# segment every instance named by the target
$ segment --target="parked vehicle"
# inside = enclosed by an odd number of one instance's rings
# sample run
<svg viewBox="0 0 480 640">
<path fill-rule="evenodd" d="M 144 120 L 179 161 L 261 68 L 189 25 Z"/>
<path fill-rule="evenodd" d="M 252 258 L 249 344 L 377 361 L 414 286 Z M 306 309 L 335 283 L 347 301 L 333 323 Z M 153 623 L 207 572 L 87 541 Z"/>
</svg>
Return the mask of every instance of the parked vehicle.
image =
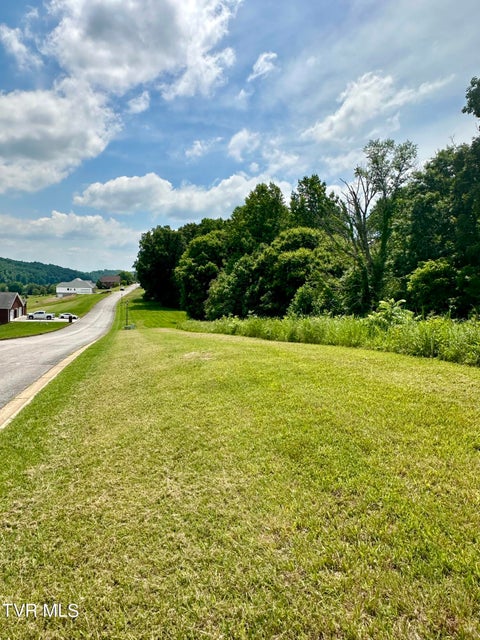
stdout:
<svg viewBox="0 0 480 640">
<path fill-rule="evenodd" d="M 40 310 L 28 314 L 28 319 L 39 320 L 53 320 L 55 317 L 55 313 L 51 312 L 47 312 L 42 310 Z"/>
<path fill-rule="evenodd" d="M 76 320 L 78 319 L 78 316 L 74 314 L 67 312 L 65 312 L 59 315 L 60 320 L 61 319 Z"/>
</svg>

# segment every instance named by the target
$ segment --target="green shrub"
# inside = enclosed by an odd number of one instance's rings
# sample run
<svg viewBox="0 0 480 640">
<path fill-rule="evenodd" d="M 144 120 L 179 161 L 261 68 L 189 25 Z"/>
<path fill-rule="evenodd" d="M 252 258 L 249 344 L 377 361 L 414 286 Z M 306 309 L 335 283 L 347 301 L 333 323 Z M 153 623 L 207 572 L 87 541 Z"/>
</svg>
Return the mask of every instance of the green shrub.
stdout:
<svg viewBox="0 0 480 640">
<path fill-rule="evenodd" d="M 360 347 L 421 357 L 435 358 L 468 365 L 480 366 L 480 322 L 475 319 L 459 321 L 446 317 L 431 317 L 424 320 L 414 318 L 411 312 L 402 308 L 403 301 L 395 302 L 391 300 L 380 303 L 378 311 L 365 318 L 357 318 L 353 316 L 316 316 L 300 317 L 288 316 L 282 319 L 251 316 L 245 319 L 227 317 L 211 322 L 188 321 L 179 326 L 183 330 L 221 333 L 287 342 L 296 342 L 351 347 Z"/>
</svg>

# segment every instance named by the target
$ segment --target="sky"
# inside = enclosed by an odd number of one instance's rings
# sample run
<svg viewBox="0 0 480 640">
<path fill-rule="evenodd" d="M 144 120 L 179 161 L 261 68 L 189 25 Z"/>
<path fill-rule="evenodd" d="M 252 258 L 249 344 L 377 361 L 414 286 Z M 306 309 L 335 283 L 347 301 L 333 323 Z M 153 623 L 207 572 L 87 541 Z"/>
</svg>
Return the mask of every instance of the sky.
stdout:
<svg viewBox="0 0 480 640">
<path fill-rule="evenodd" d="M 100 269 L 131 269 L 137 256 L 141 234 L 160 224 L 175 228 L 203 218 L 228 218 L 257 184 L 273 182 L 281 188 L 287 203 L 301 178 L 315 174 L 336 192 L 362 162 L 364 146 L 372 139 L 412 140 L 418 147 L 419 168 L 440 149 L 472 140 L 478 133 L 474 117 L 461 112 L 471 77 L 480 75 L 480 2 L 473 0 L 305 0 L 298 3 L 275 0 L 1 0 L 0 15 L 0 257 L 50 263 L 85 271 Z"/>
</svg>

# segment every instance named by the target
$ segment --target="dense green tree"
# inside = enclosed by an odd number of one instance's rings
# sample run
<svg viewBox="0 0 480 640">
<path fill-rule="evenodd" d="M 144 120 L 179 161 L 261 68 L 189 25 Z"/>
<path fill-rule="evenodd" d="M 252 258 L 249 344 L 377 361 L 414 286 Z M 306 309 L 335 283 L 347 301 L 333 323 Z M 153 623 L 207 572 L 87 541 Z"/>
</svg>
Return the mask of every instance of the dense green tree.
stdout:
<svg viewBox="0 0 480 640">
<path fill-rule="evenodd" d="M 16 292 L 20 294 L 23 294 L 24 290 L 24 285 L 22 282 L 14 281 L 15 282 L 10 282 L 8 285 L 8 290 L 11 292 Z"/>
<path fill-rule="evenodd" d="M 305 177 L 298 182 L 297 190 L 291 193 L 290 208 L 290 226 L 297 227 L 324 228 L 328 225 L 333 213 L 338 214 L 339 202 L 337 197 L 332 194 L 327 195 L 326 188 L 326 184 L 319 179 L 316 174 L 309 177 Z"/>
<path fill-rule="evenodd" d="M 383 290 L 390 241 L 394 224 L 394 215 L 397 210 L 397 199 L 404 185 L 410 177 L 416 161 L 416 146 L 409 141 L 397 145 L 392 139 L 370 141 L 365 148 L 366 164 L 355 169 L 355 180 L 351 183 L 345 183 L 346 190 L 344 196 L 343 206 L 331 216 L 325 228 L 332 235 L 342 236 L 346 241 L 343 247 L 355 263 L 350 285 L 355 289 L 349 293 L 357 311 L 364 312 L 375 307 L 382 294 Z"/>
<path fill-rule="evenodd" d="M 471 81 L 469 86 L 466 91 L 466 97 L 467 103 L 462 110 L 463 113 L 470 113 L 474 115 L 478 118 L 480 118 L 480 78 L 473 77 Z"/>
<path fill-rule="evenodd" d="M 396 216 L 392 228 L 392 241 L 390 245 L 390 263 L 396 277 L 405 283 L 407 275 L 415 269 L 420 262 L 451 256 L 454 252 L 455 232 L 455 221 L 453 215 L 453 189 L 456 171 L 455 164 L 456 151 L 453 146 L 438 152 L 434 158 L 427 163 L 422 170 L 416 172 L 408 186 L 398 195 L 396 203 L 401 215 Z"/>
<path fill-rule="evenodd" d="M 438 152 L 421 171 L 414 171 L 417 147 L 409 141 L 397 145 L 393 140 L 371 140 L 364 149 L 365 162 L 354 170 L 354 181 L 346 183 L 342 199 L 327 193 L 325 183 L 316 175 L 300 179 L 287 208 L 281 190 L 274 184 L 259 184 L 226 221 L 205 219 L 198 223 L 188 223 L 175 232 L 165 231 L 159 246 L 165 255 L 159 260 L 175 266 L 176 283 L 183 307 L 194 317 L 249 314 L 282 315 L 287 311 L 295 313 L 366 313 L 377 307 L 380 300 L 407 298 L 415 308 L 429 313 L 446 311 L 463 317 L 480 308 L 480 137 L 469 145 L 451 146 Z M 149 295 L 158 296 L 155 288 L 168 270 L 156 264 L 158 249 L 150 236 L 144 235 L 138 264 L 151 274 L 142 278 L 150 286 Z M 474 77 L 467 90 L 465 112 L 480 116 L 480 80 Z M 25 281 L 13 270 L 9 270 L 9 280 Z M 168 247 L 170 235 L 177 240 Z"/>
<path fill-rule="evenodd" d="M 121 284 L 123 285 L 127 285 L 127 286 L 133 283 L 134 281 L 134 276 L 132 272 L 122 270 L 118 272 L 119 277 L 120 275 Z"/>
<path fill-rule="evenodd" d="M 409 302 L 412 308 L 425 314 L 432 313 L 444 313 L 454 306 L 458 292 L 456 284 L 456 272 L 447 259 L 441 258 L 437 260 L 429 260 L 419 265 L 408 277 L 408 285 L 407 289 L 409 297 Z"/>
<path fill-rule="evenodd" d="M 217 230 L 193 239 L 189 244 L 181 258 L 175 271 L 175 277 L 180 291 L 180 305 L 192 318 L 201 319 L 205 318 L 205 302 L 208 296 L 208 291 L 211 283 L 218 275 L 224 263 L 226 255 L 226 231 Z"/>
<path fill-rule="evenodd" d="M 480 270 L 479 266 L 467 265 L 458 270 L 456 277 L 458 295 L 455 304 L 455 314 L 461 317 L 466 317 L 473 312 L 477 317 L 480 313 Z"/>
<path fill-rule="evenodd" d="M 456 150 L 450 147 L 441 151 L 426 165 L 424 170 L 418 174 L 411 188 L 412 208 L 410 239 L 410 257 L 411 267 L 415 267 L 420 262 L 428 260 L 435 260 L 452 254 L 455 231 L 455 223 L 452 213 L 453 188 L 456 170 L 455 165 Z"/>
<path fill-rule="evenodd" d="M 245 295 L 250 310 L 260 315 L 273 316 L 283 316 L 287 311 L 298 290 L 307 283 L 323 281 L 327 278 L 339 277 L 343 270 L 343 256 L 332 251 L 332 243 L 325 231 L 306 228 L 293 228 L 284 231 L 268 246 L 261 252 L 255 262 L 252 284 Z"/>
<path fill-rule="evenodd" d="M 37 262 L 27 262 L 14 260 L 6 258 L 0 258 L 0 282 L 9 283 L 18 282 L 24 285 L 30 283 L 34 283 L 40 285 L 54 285 L 62 281 L 69 281 L 75 278 L 89 279 L 89 274 L 83 272 L 54 265 Z"/>
<path fill-rule="evenodd" d="M 222 269 L 215 280 L 212 281 L 209 288 L 208 297 L 205 303 L 205 311 L 207 320 L 211 320 L 225 316 L 234 316 L 245 317 L 254 311 L 249 306 L 249 301 L 247 295 L 255 280 L 255 267 L 257 254 L 246 254 L 234 263 L 230 270 Z"/>
<path fill-rule="evenodd" d="M 179 302 L 178 286 L 174 277 L 174 272 L 185 249 L 185 244 L 182 236 L 168 226 L 159 226 L 141 235 L 139 252 L 134 267 L 137 273 L 138 281 L 145 291 L 146 299 L 156 300 L 161 304 L 168 307 L 177 307 Z"/>
<path fill-rule="evenodd" d="M 455 259 L 457 266 L 474 265 L 480 266 L 480 138 L 476 138 L 471 145 L 462 145 L 457 148 L 455 156 L 455 179 L 453 184 L 452 203 L 452 213 L 455 220 Z"/>
<path fill-rule="evenodd" d="M 444 300 L 438 309 L 450 308 L 453 314 L 465 315 L 480 304 L 475 283 L 480 275 L 480 142 L 477 138 L 469 145 L 451 146 L 438 152 L 421 171 L 416 172 L 413 179 L 397 200 L 404 215 L 395 221 L 389 253 L 389 258 L 394 278 L 400 283 L 396 292 L 402 297 L 406 296 L 407 277 L 422 263 L 433 260 L 444 259 L 457 271 L 458 297 L 456 306 L 452 304 L 452 290 L 444 290 Z"/>
<path fill-rule="evenodd" d="M 217 219 L 203 218 L 199 223 L 193 222 L 187 223 L 179 228 L 178 231 L 183 238 L 186 246 L 196 237 L 208 234 L 209 232 L 223 229 L 227 224 L 225 220 L 221 219 Z"/>
<path fill-rule="evenodd" d="M 229 257 L 231 265 L 244 254 L 253 252 L 262 244 L 270 244 L 280 232 L 287 226 L 288 216 L 288 209 L 285 204 L 283 195 L 279 187 L 272 183 L 268 185 L 261 183 L 246 197 L 244 205 L 236 208 L 232 214 L 229 226 Z"/>
</svg>

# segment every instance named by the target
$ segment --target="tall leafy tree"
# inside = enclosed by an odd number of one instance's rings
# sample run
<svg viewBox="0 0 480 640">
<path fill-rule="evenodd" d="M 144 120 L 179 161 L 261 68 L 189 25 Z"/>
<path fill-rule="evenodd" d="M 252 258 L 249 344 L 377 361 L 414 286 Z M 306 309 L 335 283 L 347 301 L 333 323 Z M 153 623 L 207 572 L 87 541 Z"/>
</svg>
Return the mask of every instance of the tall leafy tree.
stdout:
<svg viewBox="0 0 480 640">
<path fill-rule="evenodd" d="M 480 78 L 474 76 L 471 80 L 470 85 L 466 91 L 466 99 L 467 103 L 462 110 L 463 113 L 469 113 L 474 115 L 478 118 L 480 118 Z"/>
<path fill-rule="evenodd" d="M 181 308 L 185 310 L 191 318 L 201 319 L 205 318 L 205 302 L 208 296 L 208 291 L 211 283 L 217 276 L 224 263 L 226 255 L 226 235 L 224 231 L 217 230 L 192 239 L 181 258 L 175 271 L 175 277 L 179 287 Z"/>
<path fill-rule="evenodd" d="M 206 319 L 211 320 L 226 316 L 235 316 L 244 317 L 254 310 L 251 306 L 248 294 L 255 281 L 255 267 L 259 252 L 252 254 L 246 254 L 237 260 L 229 270 L 223 268 L 210 285 L 205 307 Z"/>
<path fill-rule="evenodd" d="M 142 234 L 137 259 L 134 265 L 139 282 L 144 289 L 146 299 L 156 300 L 161 304 L 168 307 L 177 307 L 179 302 L 178 288 L 174 275 L 174 271 L 185 249 L 185 243 L 183 237 L 176 231 L 167 226 L 158 226 L 151 230 Z"/>
<path fill-rule="evenodd" d="M 229 228 L 230 260 L 232 264 L 244 254 L 251 253 L 262 244 L 270 244 L 274 239 L 287 224 L 288 210 L 285 204 L 284 197 L 279 187 L 273 183 L 267 184 L 263 183 L 258 185 L 245 199 L 245 204 L 236 208 L 232 214 Z"/>
<path fill-rule="evenodd" d="M 409 180 L 416 161 L 416 146 L 409 141 L 397 145 L 392 139 L 370 141 L 364 149 L 366 160 L 365 166 L 358 166 L 355 171 L 355 180 L 350 183 L 344 183 L 346 188 L 342 205 L 339 209 L 333 210 L 331 215 L 325 222 L 324 227 L 333 238 L 340 236 L 347 242 L 342 245 L 337 243 L 338 248 L 347 252 L 354 262 L 354 271 L 348 285 L 355 287 L 355 311 L 366 311 L 376 305 L 381 296 L 384 282 L 389 246 L 393 228 L 394 216 L 397 209 L 397 199 L 403 186 Z"/>
<path fill-rule="evenodd" d="M 183 238 L 186 246 L 196 237 L 207 234 L 212 231 L 223 229 L 226 226 L 227 222 L 221 218 L 219 219 L 203 218 L 199 223 L 193 222 L 187 223 L 179 228 L 178 231 Z"/>
<path fill-rule="evenodd" d="M 303 179 L 299 180 L 297 189 L 291 193 L 290 208 L 290 218 L 291 226 L 296 227 L 322 228 L 327 224 L 332 215 L 340 206 L 337 198 L 332 194 L 327 195 L 325 182 L 321 181 L 317 174 L 307 177 L 306 175 Z"/>
<path fill-rule="evenodd" d="M 416 173 L 405 194 L 404 206 L 409 214 L 410 226 L 408 233 L 408 260 L 405 266 L 408 272 L 413 271 L 420 262 L 451 256 L 454 250 L 455 228 L 455 221 L 453 215 L 454 183 L 457 170 L 457 150 L 452 146 L 438 152 L 425 166 L 422 171 Z"/>
</svg>

